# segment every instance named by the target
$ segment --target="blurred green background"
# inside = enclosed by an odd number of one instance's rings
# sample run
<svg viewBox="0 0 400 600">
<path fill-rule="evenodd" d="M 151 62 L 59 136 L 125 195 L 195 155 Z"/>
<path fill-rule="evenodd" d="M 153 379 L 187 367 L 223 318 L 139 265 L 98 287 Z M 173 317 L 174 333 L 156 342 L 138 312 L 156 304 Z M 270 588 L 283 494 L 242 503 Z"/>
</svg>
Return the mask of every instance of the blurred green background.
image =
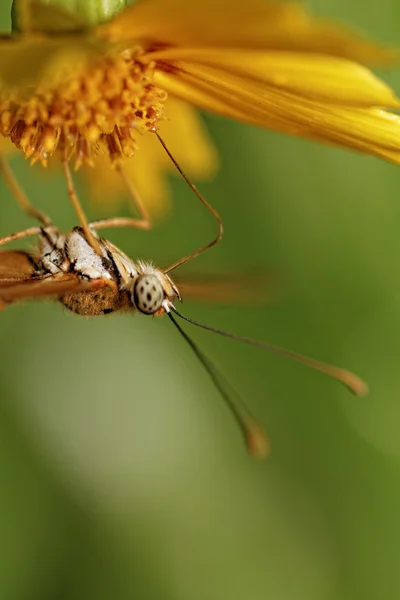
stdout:
<svg viewBox="0 0 400 600">
<path fill-rule="evenodd" d="M 221 154 L 222 171 L 214 181 L 200 188 L 224 218 L 226 233 L 223 243 L 198 261 L 194 268 L 279 268 L 288 284 L 279 302 L 268 308 L 222 308 L 185 302 L 184 314 L 231 331 L 280 344 L 356 371 L 371 383 L 369 398 L 356 400 L 337 383 L 284 359 L 191 328 L 192 334 L 240 392 L 273 438 L 271 459 L 260 464 L 249 460 L 236 427 L 202 369 L 169 322 L 128 315 L 88 320 L 74 316 L 50 301 L 12 306 L 0 317 L 0 600 L 265 600 L 398 600 L 400 596 L 400 304 L 400 168 L 374 159 L 289 138 L 212 117 L 205 117 Z M 214 224 L 181 180 L 173 180 L 174 211 L 154 232 L 112 231 L 108 236 L 132 257 L 151 258 L 164 264 L 182 255 L 209 236 Z M 353 23 L 384 42 L 398 43 L 399 4 L 394 0 L 379 3 L 338 0 L 312 0 L 314 12 Z M 32 201 L 65 230 L 76 224 L 62 177 L 50 175 L 16 157 L 12 164 Z M 0 181 L 0 236 L 29 225 Z M 9 28 L 10 0 L 0 3 L 1 28 Z M 400 71 L 384 75 L 400 91 Z M 91 218 L 102 216 L 91 207 Z"/>
</svg>

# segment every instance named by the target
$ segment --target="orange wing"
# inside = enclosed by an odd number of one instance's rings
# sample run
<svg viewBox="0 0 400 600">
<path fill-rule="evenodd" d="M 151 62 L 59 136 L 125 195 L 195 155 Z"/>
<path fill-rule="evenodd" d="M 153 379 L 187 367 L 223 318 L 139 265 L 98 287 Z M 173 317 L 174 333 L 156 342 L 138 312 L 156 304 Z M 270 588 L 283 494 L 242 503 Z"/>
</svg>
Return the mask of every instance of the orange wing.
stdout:
<svg viewBox="0 0 400 600">
<path fill-rule="evenodd" d="M 10 303 L 20 300 L 32 298 L 58 296 L 69 292 L 88 291 L 100 288 L 105 286 L 106 282 L 102 280 L 82 281 L 77 275 L 60 273 L 56 275 L 47 275 L 39 276 L 35 275 L 36 269 L 34 258 L 31 254 L 21 251 L 2 251 L 0 254 L 0 309 L 4 308 Z"/>
<path fill-rule="evenodd" d="M 34 256 L 27 252 L 21 251 L 0 251 L 0 281 L 10 279 L 10 280 L 19 281 L 32 277 L 36 269 Z"/>
<path fill-rule="evenodd" d="M 243 272 L 219 273 L 215 272 L 179 275 L 173 277 L 184 300 L 188 298 L 197 301 L 228 305 L 239 304 L 262 306 L 272 303 L 277 297 L 281 283 L 276 273 L 272 272 L 268 273 L 258 271 L 248 270 Z"/>
</svg>

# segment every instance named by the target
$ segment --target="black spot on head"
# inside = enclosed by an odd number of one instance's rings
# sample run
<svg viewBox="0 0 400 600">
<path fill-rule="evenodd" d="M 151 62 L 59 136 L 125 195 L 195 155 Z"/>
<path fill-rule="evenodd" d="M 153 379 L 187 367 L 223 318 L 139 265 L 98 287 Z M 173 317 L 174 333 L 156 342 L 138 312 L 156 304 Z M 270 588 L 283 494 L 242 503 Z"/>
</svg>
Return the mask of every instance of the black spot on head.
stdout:
<svg viewBox="0 0 400 600">
<path fill-rule="evenodd" d="M 143 306 L 146 310 L 147 308 L 147 303 L 143 303 Z"/>
<path fill-rule="evenodd" d="M 144 292 L 144 288 L 143 284 L 140 288 L 140 292 L 143 293 Z"/>
<path fill-rule="evenodd" d="M 153 284 L 152 289 L 155 293 L 156 291 L 156 286 L 154 285 Z"/>
<path fill-rule="evenodd" d="M 147 296 L 147 299 L 150 303 L 152 299 L 152 297 L 151 292 L 150 294 L 148 291 L 146 298 Z"/>
</svg>

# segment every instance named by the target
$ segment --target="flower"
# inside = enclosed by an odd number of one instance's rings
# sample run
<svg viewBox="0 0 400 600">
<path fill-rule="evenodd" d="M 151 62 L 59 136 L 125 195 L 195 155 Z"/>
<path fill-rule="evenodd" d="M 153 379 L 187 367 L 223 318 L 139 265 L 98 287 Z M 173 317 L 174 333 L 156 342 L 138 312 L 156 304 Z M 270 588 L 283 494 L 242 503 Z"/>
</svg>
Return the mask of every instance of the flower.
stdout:
<svg viewBox="0 0 400 600">
<path fill-rule="evenodd" d="M 135 187 L 145 202 L 152 217 L 159 216 L 169 207 L 167 175 L 174 168 L 154 136 L 144 136 L 140 134 L 157 125 L 167 95 L 152 83 L 151 67 L 133 59 L 141 49 L 128 47 L 124 49 L 98 40 L 77 17 L 57 6 L 28 0 L 24 6 L 31 9 L 28 27 L 16 9 L 21 3 L 14 3 L 14 23 L 25 33 L 3 37 L 0 41 L 0 75 L 3 81 L 0 87 L 0 132 L 6 137 L 33 162 L 40 161 L 45 167 L 53 155 L 66 155 L 78 169 L 82 164 L 90 195 L 97 203 L 114 205 L 116 197 L 126 197 L 125 184 L 117 172 L 108 168 L 110 164 L 122 163 Z M 163 119 L 163 135 L 184 169 L 193 178 L 210 178 L 215 172 L 218 165 L 218 157 L 210 137 L 195 110 L 187 103 L 171 98 L 168 102 L 168 113 Z M 137 138 L 142 147 L 133 164 L 126 159 L 135 153 Z M 123 0 L 113 0 L 118 10 Z M 108 3 L 102 1 L 99 6 L 102 11 Z M 76 5 L 83 9 L 86 5 L 81 2 Z M 93 17 L 93 1 L 89 17 Z"/>
<path fill-rule="evenodd" d="M 398 109 L 400 104 L 391 89 L 360 63 L 393 60 L 397 53 L 359 39 L 353 34 L 324 21 L 313 20 L 300 5 L 260 0 L 234 2 L 227 0 L 204 0 L 198 3 L 188 3 L 184 0 L 140 0 L 97 30 L 109 40 L 125 41 L 140 40 L 145 50 L 144 60 L 155 62 L 154 82 L 164 90 L 202 108 L 277 131 L 344 146 L 386 158 L 395 162 L 400 162 L 400 122 L 397 115 L 384 109 Z"/>
<path fill-rule="evenodd" d="M 30 18 L 21 19 L 22 33 L 0 38 L 0 133 L 11 140 L 26 156 L 45 165 L 53 154 L 60 153 L 79 168 L 83 164 L 94 166 L 99 155 L 113 166 L 133 156 L 145 133 L 165 130 L 176 99 L 209 111 L 277 131 L 350 148 L 400 163 L 400 120 L 392 110 L 400 108 L 400 103 L 390 88 L 361 63 L 390 61 L 398 56 L 395 52 L 361 39 L 353 33 L 328 22 L 311 18 L 298 4 L 283 4 L 270 0 L 203 0 L 197 3 L 184 0 L 139 0 L 103 24 L 90 26 L 58 7 L 27 0 L 25 4 L 31 9 Z M 137 171 L 138 178 L 153 172 L 153 195 L 166 168 L 164 159 L 155 159 L 152 150 L 147 167 Z M 170 127 L 176 127 L 186 108 L 181 104 Z M 195 144 L 188 132 L 189 144 L 180 148 L 182 156 Z M 196 149 L 206 155 L 210 145 L 201 141 Z M 211 149 L 205 162 L 212 163 Z"/>
</svg>

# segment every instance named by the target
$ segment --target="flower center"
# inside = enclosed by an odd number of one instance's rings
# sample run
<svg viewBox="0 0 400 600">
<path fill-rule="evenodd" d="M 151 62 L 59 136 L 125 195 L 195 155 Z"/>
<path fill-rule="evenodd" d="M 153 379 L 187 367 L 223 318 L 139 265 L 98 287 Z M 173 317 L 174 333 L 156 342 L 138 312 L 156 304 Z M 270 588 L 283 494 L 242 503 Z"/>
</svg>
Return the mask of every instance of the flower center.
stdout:
<svg viewBox="0 0 400 600">
<path fill-rule="evenodd" d="M 125 51 L 111 54 L 96 63 L 91 64 L 74 76 L 69 72 L 67 77 L 56 77 L 57 83 L 42 82 L 26 97 L 18 90 L 9 90 L 0 93 L 0 133 L 11 140 L 33 162 L 39 161 L 46 166 L 48 159 L 57 149 L 75 162 L 75 168 L 79 168 L 83 163 L 91 164 L 94 155 L 107 154 L 113 163 L 123 156 L 130 157 L 135 153 L 137 132 L 156 130 L 160 119 L 163 115 L 163 106 L 168 94 L 152 83 L 154 65 L 140 62 L 140 50 Z"/>
</svg>

